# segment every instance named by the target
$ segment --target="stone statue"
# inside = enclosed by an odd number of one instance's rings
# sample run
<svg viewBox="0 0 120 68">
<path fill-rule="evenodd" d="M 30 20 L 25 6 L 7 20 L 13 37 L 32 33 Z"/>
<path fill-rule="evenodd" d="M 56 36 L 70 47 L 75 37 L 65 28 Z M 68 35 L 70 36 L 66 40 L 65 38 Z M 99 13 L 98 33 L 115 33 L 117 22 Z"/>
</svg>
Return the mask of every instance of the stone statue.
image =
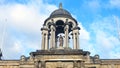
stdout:
<svg viewBox="0 0 120 68">
<path fill-rule="evenodd" d="M 59 41 L 59 46 L 62 46 L 63 48 L 63 38 L 60 34 Z"/>
</svg>

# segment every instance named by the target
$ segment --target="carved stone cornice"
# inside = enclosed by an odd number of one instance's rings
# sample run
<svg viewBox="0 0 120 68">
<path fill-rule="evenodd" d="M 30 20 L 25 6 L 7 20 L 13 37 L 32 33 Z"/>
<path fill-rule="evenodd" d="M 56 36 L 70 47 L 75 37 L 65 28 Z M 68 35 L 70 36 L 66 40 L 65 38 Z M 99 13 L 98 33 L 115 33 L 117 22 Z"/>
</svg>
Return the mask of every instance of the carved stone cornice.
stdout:
<svg viewBox="0 0 120 68">
<path fill-rule="evenodd" d="M 35 56 L 36 55 L 87 55 L 88 51 L 84 51 L 80 49 L 74 50 L 75 49 L 68 50 L 62 49 L 60 50 L 57 49 L 53 50 L 38 50 L 35 52 L 33 52 L 29 53 Z"/>
</svg>

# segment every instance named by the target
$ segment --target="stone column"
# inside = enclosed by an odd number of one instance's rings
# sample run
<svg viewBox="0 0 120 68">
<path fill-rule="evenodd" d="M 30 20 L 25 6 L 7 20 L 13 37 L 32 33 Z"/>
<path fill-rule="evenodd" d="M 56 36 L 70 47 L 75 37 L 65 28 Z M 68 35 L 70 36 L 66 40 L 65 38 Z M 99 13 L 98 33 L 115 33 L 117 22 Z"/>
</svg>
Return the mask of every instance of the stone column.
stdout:
<svg viewBox="0 0 120 68">
<path fill-rule="evenodd" d="M 37 60 L 35 63 L 35 68 L 39 68 L 39 64 Z"/>
<path fill-rule="evenodd" d="M 73 68 L 78 68 L 78 65 L 77 61 L 74 61 L 73 64 Z"/>
<path fill-rule="evenodd" d="M 81 68 L 81 61 L 77 61 L 78 67 L 79 68 Z"/>
<path fill-rule="evenodd" d="M 45 36 L 43 32 L 42 33 L 42 43 L 41 41 L 42 45 L 41 43 L 41 49 L 44 50 L 45 48 Z"/>
<path fill-rule="evenodd" d="M 65 40 L 64 44 L 65 42 L 65 47 L 68 48 L 69 46 L 68 42 L 68 38 L 69 34 L 68 36 L 69 31 L 68 33 L 69 28 L 68 23 L 65 28 L 65 38 L 64 42 Z"/>
<path fill-rule="evenodd" d="M 79 31 L 80 30 L 77 29 L 73 30 L 73 49 L 79 49 Z"/>
<path fill-rule="evenodd" d="M 81 65 L 80 63 L 81 67 L 81 68 L 85 68 L 84 61 L 81 61 Z"/>
<path fill-rule="evenodd" d="M 79 49 L 79 32 L 77 28 L 76 38 L 77 42 L 77 49 Z"/>
<path fill-rule="evenodd" d="M 47 50 L 48 48 L 48 28 L 44 27 L 42 29 L 41 27 L 42 35 L 42 42 L 41 49 L 43 50 Z"/>
<path fill-rule="evenodd" d="M 55 29 L 53 25 L 51 25 L 51 31 L 50 44 L 50 48 L 55 48 Z"/>
<path fill-rule="evenodd" d="M 45 62 L 46 61 L 41 61 L 41 67 L 39 68 L 45 68 L 46 67 Z"/>
<path fill-rule="evenodd" d="M 58 37 L 56 35 L 55 42 L 55 48 L 57 48 Z"/>
<path fill-rule="evenodd" d="M 45 36 L 45 50 L 48 50 L 49 46 L 48 45 L 48 33 L 46 33 Z"/>
<path fill-rule="evenodd" d="M 73 49 L 74 49 L 78 48 L 76 46 L 76 36 L 74 32 L 73 35 Z"/>
<path fill-rule="evenodd" d="M 56 41 L 55 34 L 55 27 L 53 30 L 53 46 L 55 49 L 55 39 Z"/>
<path fill-rule="evenodd" d="M 87 52 L 86 59 L 87 59 L 86 63 L 90 63 L 90 52 Z"/>
<path fill-rule="evenodd" d="M 50 35 L 51 33 L 50 40 L 50 48 L 53 48 L 53 31 L 52 27 L 53 27 L 52 24 L 50 28 L 51 30 Z"/>
</svg>

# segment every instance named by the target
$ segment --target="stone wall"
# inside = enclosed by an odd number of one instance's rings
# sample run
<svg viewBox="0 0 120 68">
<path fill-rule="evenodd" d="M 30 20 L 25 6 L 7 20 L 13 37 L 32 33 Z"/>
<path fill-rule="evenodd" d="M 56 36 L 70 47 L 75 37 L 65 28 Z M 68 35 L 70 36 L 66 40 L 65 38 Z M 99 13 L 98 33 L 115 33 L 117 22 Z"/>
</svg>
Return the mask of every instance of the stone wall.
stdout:
<svg viewBox="0 0 120 68">
<path fill-rule="evenodd" d="M 94 56 L 95 57 L 89 55 L 89 52 L 84 51 L 80 50 L 54 50 L 48 51 L 40 50 L 42 51 L 32 52 L 30 53 L 30 57 L 21 56 L 20 60 L 0 60 L 0 68 L 120 68 L 120 59 L 99 59 L 99 56 L 98 55 Z"/>
<path fill-rule="evenodd" d="M 118 59 L 111 59 L 113 60 L 109 59 L 103 59 L 105 60 L 101 59 L 101 63 L 88 63 L 82 64 L 77 62 L 77 63 L 73 61 L 59 61 L 61 60 L 57 61 L 46 61 L 45 64 L 45 68 L 63 68 L 61 67 L 70 68 L 76 68 L 74 66 L 82 67 L 81 66 L 81 64 L 83 68 L 120 68 L 120 60 Z M 38 64 L 39 66 L 37 67 L 35 67 L 35 65 L 34 61 L 25 61 L 23 62 L 22 60 L 22 62 L 19 60 L 1 60 L 0 63 L 0 68 L 36 68 L 40 68 L 40 65 L 41 65 L 43 64 Z M 83 66 L 84 65 L 86 66 Z"/>
<path fill-rule="evenodd" d="M 19 60 L 1 60 L 0 63 L 0 68 L 19 68 Z"/>
</svg>

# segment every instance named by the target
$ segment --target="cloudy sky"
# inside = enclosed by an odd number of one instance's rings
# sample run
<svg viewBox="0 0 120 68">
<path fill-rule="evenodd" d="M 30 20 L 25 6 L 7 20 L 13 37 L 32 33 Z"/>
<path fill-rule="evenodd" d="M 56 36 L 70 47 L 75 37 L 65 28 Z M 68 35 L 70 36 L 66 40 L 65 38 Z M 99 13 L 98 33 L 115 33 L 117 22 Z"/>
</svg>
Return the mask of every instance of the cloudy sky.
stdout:
<svg viewBox="0 0 120 68">
<path fill-rule="evenodd" d="M 81 27 L 80 34 L 80 48 L 86 51 L 90 51 L 91 52 L 91 56 L 94 56 L 95 54 L 99 54 L 101 59 L 120 59 L 120 42 L 119 38 L 120 24 L 120 0 L 73 0 L 75 1 L 71 0 L 0 0 L 0 46 L 3 53 L 3 59 L 19 59 L 21 55 L 29 56 L 29 53 L 33 51 L 35 51 L 41 48 L 41 33 L 40 29 L 46 18 L 48 18 L 51 13 L 52 12 L 56 9 L 58 9 L 59 3 L 62 2 L 63 6 L 63 8 L 69 11 L 72 15 L 78 22 L 80 27 Z"/>
</svg>

